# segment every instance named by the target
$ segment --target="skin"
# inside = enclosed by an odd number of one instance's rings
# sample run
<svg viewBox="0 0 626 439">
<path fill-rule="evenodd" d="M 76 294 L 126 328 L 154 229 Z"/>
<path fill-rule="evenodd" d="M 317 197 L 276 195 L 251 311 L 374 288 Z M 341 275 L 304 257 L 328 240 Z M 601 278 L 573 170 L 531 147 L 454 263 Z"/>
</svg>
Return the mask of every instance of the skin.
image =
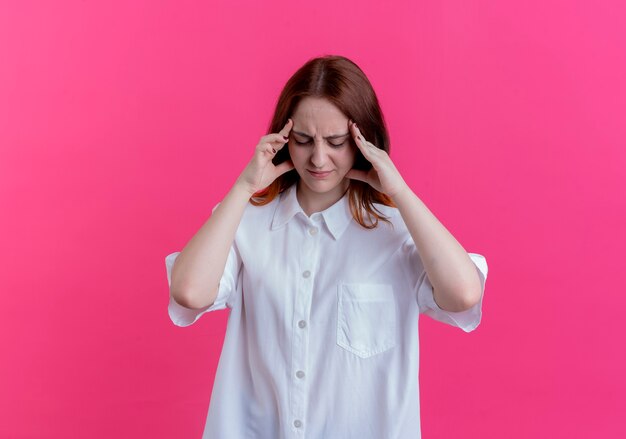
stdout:
<svg viewBox="0 0 626 439">
<path fill-rule="evenodd" d="M 300 177 L 297 194 L 298 200 L 307 215 L 326 209 L 340 199 L 348 187 L 350 178 L 366 182 L 378 191 L 386 194 L 395 202 L 421 256 L 424 267 L 433 286 L 434 299 L 440 308 L 448 311 L 459 312 L 470 308 L 480 300 L 481 286 L 477 270 L 468 253 L 409 187 L 386 152 L 365 139 L 359 131 L 358 126 L 329 101 L 322 98 L 307 97 L 301 101 L 293 115 L 293 121 L 289 120 L 282 134 L 290 133 L 288 146 L 292 162 Z M 365 171 L 351 169 L 356 156 L 354 143 L 372 165 L 372 169 Z M 307 170 L 330 170 L 332 172 L 323 180 L 315 179 Z M 331 139 L 325 137 L 347 133 L 351 135 L 355 142 L 348 142 L 347 136 Z M 295 142 L 309 142 L 301 146 Z"/>
<path fill-rule="evenodd" d="M 309 216 L 313 213 L 325 210 L 341 198 L 349 186 L 349 180 L 346 176 L 354 164 L 357 148 L 354 142 L 350 142 L 350 126 L 348 118 L 333 104 L 326 99 L 314 97 L 306 97 L 298 105 L 292 116 L 293 124 L 290 134 L 288 148 L 291 159 L 300 177 L 297 188 L 297 198 L 305 213 Z M 322 179 L 318 179 L 311 175 L 309 171 L 330 171 L 329 175 Z"/>
<path fill-rule="evenodd" d="M 338 201 L 348 187 L 350 178 L 366 182 L 377 190 L 391 197 L 395 203 L 415 243 L 433 288 L 434 299 L 440 308 L 453 312 L 467 309 L 480 301 L 481 285 L 477 270 L 466 251 L 413 192 L 405 182 L 386 152 L 363 138 L 357 126 L 328 101 L 317 98 L 305 98 L 280 132 L 262 136 L 251 159 L 229 192 L 207 221 L 185 247 L 177 259 L 172 272 L 171 294 L 178 303 L 189 308 L 201 309 L 212 304 L 216 298 L 218 285 L 239 223 L 252 195 L 270 184 L 279 176 L 295 168 L 301 177 L 298 186 L 298 200 L 307 214 L 323 210 Z M 373 167 L 368 172 L 351 169 L 356 155 L 354 143 Z M 292 159 L 275 166 L 271 160 L 287 143 Z M 332 171 L 326 179 L 316 180 L 306 170 L 317 169 Z M 338 147 L 346 137 L 327 140 L 325 136 L 350 133 L 353 141 Z M 294 131 L 303 132 L 311 136 L 309 145 L 297 145 L 295 141 L 307 141 Z"/>
</svg>

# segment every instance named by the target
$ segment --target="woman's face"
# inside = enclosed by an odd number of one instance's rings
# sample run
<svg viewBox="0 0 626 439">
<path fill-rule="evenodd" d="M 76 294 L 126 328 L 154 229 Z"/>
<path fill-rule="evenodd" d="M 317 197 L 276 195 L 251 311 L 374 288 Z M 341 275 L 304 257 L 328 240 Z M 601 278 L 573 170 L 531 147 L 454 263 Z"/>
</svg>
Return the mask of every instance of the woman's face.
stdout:
<svg viewBox="0 0 626 439">
<path fill-rule="evenodd" d="M 290 133 L 288 148 L 291 159 L 301 179 L 301 190 L 309 197 L 324 194 L 324 199 L 333 198 L 337 201 L 349 186 L 349 179 L 344 178 L 346 174 L 353 166 L 355 160 L 357 147 L 352 140 L 349 130 L 349 119 L 336 106 L 326 99 L 315 97 L 306 97 L 299 102 L 291 118 L 294 123 Z M 312 171 L 324 173 L 315 177 Z"/>
</svg>

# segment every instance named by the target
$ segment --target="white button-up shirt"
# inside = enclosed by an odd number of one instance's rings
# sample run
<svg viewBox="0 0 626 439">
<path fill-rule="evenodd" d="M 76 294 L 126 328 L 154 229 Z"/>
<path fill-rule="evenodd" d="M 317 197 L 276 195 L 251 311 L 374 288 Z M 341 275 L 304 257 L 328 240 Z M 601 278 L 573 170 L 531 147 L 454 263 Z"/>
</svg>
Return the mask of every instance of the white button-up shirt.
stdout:
<svg viewBox="0 0 626 439">
<path fill-rule="evenodd" d="M 381 221 L 376 229 L 367 230 L 352 218 L 347 195 L 325 210 L 307 217 L 298 202 L 294 185 L 264 206 L 247 205 L 230 250 L 215 303 L 210 307 L 195 311 L 182 306 L 170 298 L 168 311 L 173 324 L 180 326 L 192 325 L 204 313 L 230 308 L 230 312 L 223 346 L 214 382 L 203 438 L 268 438 L 416 439 L 420 437 L 418 316 L 422 313 L 468 332 L 476 328 L 481 320 L 482 300 L 468 311 L 450 312 L 440 309 L 434 300 L 432 288 L 413 240 L 397 208 L 376 204 L 395 226 Z M 479 254 L 469 253 L 479 273 L 483 291 L 487 274 L 486 259 Z M 179 251 L 166 256 L 167 279 L 170 284 L 172 267 Z"/>
</svg>

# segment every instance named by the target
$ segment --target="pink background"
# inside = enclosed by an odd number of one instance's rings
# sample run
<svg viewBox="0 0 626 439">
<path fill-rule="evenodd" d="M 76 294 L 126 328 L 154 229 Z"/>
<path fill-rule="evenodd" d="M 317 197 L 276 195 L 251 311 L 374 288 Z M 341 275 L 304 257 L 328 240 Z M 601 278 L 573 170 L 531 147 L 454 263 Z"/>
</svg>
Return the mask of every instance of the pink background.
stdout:
<svg viewBox="0 0 626 439">
<path fill-rule="evenodd" d="M 420 320 L 422 421 L 424 438 L 626 438 L 626 352 L 624 335 L 626 219 L 626 64 L 625 9 L 622 1 L 404 1 L 384 6 L 380 2 L 128 1 L 0 2 L 0 289 L 0 438 L 198 438 L 202 431 L 229 312 L 206 315 L 191 328 L 176 328 L 168 319 L 165 255 L 180 250 L 203 223 L 242 170 L 269 121 L 278 93 L 289 76 L 309 58 L 329 53 L 346 55 L 362 67 L 375 87 L 389 125 L 393 159 L 406 181 L 467 250 L 485 255 L 489 265 L 483 321 L 470 335 L 426 318 Z"/>
</svg>

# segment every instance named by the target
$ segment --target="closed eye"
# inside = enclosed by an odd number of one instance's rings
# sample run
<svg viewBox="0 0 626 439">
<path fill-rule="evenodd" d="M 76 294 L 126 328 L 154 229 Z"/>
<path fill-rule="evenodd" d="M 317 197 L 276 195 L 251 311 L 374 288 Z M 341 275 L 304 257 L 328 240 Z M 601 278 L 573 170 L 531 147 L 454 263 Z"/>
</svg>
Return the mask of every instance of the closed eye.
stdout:
<svg viewBox="0 0 626 439">
<path fill-rule="evenodd" d="M 296 144 L 301 145 L 307 145 L 312 143 L 311 140 L 309 140 L 305 142 L 301 142 L 297 140 L 294 139 Z M 341 147 L 345 144 L 345 141 L 342 142 L 338 144 L 335 144 L 331 142 L 329 142 L 330 145 L 336 148 Z"/>
</svg>

